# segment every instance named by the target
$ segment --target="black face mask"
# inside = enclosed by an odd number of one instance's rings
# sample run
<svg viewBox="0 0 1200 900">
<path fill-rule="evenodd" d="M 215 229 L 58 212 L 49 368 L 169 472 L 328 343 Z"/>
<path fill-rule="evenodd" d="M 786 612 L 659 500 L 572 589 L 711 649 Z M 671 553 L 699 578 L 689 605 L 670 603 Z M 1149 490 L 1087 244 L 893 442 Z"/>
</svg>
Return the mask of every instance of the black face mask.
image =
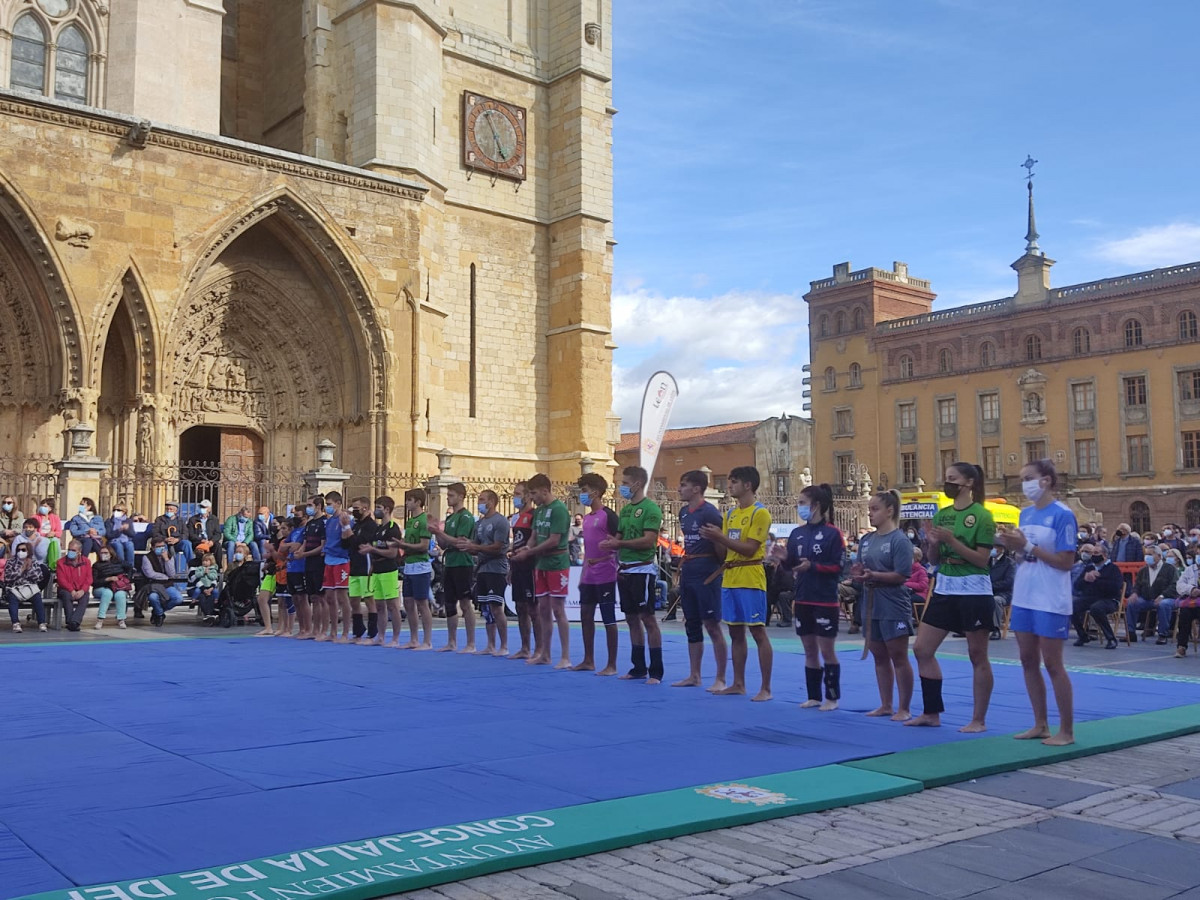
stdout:
<svg viewBox="0 0 1200 900">
<path fill-rule="evenodd" d="M 303 518 L 300 516 L 293 516 L 290 520 L 293 527 L 298 527 L 302 526 L 303 522 Z"/>
<path fill-rule="evenodd" d="M 943 493 L 951 500 L 957 499 L 963 486 L 957 483 L 945 482 L 943 488 Z"/>
</svg>

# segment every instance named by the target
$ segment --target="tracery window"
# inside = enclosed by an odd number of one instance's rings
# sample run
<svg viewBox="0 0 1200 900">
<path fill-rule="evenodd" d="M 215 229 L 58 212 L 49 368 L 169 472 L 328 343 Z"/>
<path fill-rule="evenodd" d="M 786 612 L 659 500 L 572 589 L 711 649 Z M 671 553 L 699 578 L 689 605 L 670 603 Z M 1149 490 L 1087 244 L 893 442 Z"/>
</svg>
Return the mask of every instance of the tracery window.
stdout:
<svg viewBox="0 0 1200 900">
<path fill-rule="evenodd" d="M 99 27 L 96 8 L 87 0 L 19 0 L 12 23 L 11 56 L 7 87 L 31 92 L 75 103 L 100 105 L 99 87 L 102 80 L 99 70 L 103 63 L 103 50 L 96 37 L 104 31 Z M 6 24 L 0 20 L 0 29 Z"/>
</svg>

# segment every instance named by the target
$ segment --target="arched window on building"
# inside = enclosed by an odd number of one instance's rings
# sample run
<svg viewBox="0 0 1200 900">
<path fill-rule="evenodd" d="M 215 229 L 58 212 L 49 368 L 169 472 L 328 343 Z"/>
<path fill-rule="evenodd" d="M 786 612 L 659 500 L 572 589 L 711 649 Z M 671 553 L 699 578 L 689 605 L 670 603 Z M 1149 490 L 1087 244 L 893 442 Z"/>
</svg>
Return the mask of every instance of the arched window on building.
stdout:
<svg viewBox="0 0 1200 900">
<path fill-rule="evenodd" d="M 1178 317 L 1178 326 L 1179 340 L 1184 341 L 1197 340 L 1198 334 L 1197 316 L 1192 310 L 1183 310 Z"/>
<path fill-rule="evenodd" d="M 1028 361 L 1033 361 L 1041 359 L 1042 353 L 1041 337 L 1035 334 L 1030 334 L 1025 339 L 1025 359 Z"/>
<path fill-rule="evenodd" d="M 849 387 L 862 387 L 862 367 L 857 363 L 852 363 L 849 368 Z"/>
<path fill-rule="evenodd" d="M 1133 531 L 1143 534 L 1151 530 L 1151 526 L 1150 511 L 1148 505 L 1141 501 L 1135 501 L 1130 505 L 1129 514 L 1130 524 Z"/>
<path fill-rule="evenodd" d="M 864 329 L 865 325 L 865 316 L 862 307 L 855 307 L 852 314 L 853 330 L 858 331 Z"/>
<path fill-rule="evenodd" d="M 1184 510 L 1185 518 L 1185 527 L 1190 531 L 1191 529 L 1200 528 L 1200 500 L 1193 499 L 1186 502 Z"/>
<path fill-rule="evenodd" d="M 89 50 L 87 41 L 82 31 L 74 25 L 69 25 L 58 34 L 55 62 L 55 79 L 54 98 L 84 104 L 88 99 L 88 78 Z"/>
<path fill-rule="evenodd" d="M 1143 342 L 1143 337 L 1142 324 L 1138 319 L 1130 318 L 1124 323 L 1124 345 L 1128 348 L 1141 346 Z"/>
<path fill-rule="evenodd" d="M 26 13 L 17 20 L 13 28 L 12 47 L 12 57 L 10 69 L 10 86 L 15 89 L 29 90 L 43 95 L 46 91 L 47 40 L 46 32 L 40 21 L 31 13 Z"/>
<path fill-rule="evenodd" d="M 839 310 L 835 315 L 835 334 L 842 334 L 846 332 L 846 316 L 844 311 Z"/>
<path fill-rule="evenodd" d="M 824 389 L 827 391 L 835 391 L 837 388 L 836 370 L 831 366 L 825 369 L 824 376 Z"/>
<path fill-rule="evenodd" d="M 1072 337 L 1073 354 L 1077 355 L 1085 355 L 1090 353 L 1090 331 L 1085 327 L 1079 327 L 1074 330 Z"/>
<path fill-rule="evenodd" d="M 989 367 L 995 364 L 996 360 L 996 354 L 995 345 L 990 341 L 986 341 L 981 344 L 979 354 L 979 362 L 981 367 Z"/>
<path fill-rule="evenodd" d="M 827 314 L 821 314 L 818 320 L 818 337 L 826 337 L 829 333 L 829 320 Z"/>
<path fill-rule="evenodd" d="M 914 376 L 914 362 L 913 357 L 909 354 L 902 354 L 899 359 L 900 378 L 910 379 Z"/>
<path fill-rule="evenodd" d="M 953 371 L 953 363 L 952 354 L 949 349 L 944 348 L 939 351 L 938 360 L 938 369 L 939 373 L 947 373 Z"/>
</svg>

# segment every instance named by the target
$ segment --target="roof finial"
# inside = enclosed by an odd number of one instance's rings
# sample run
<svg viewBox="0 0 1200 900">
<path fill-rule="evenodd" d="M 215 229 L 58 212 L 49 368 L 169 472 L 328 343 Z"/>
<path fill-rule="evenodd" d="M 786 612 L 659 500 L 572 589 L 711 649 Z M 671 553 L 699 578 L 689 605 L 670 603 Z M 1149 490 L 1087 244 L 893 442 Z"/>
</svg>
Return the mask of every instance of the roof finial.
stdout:
<svg viewBox="0 0 1200 900">
<path fill-rule="evenodd" d="M 1033 168 L 1039 162 L 1027 154 L 1027 159 L 1022 165 L 1027 171 L 1028 209 L 1028 225 L 1026 237 L 1027 244 L 1025 249 L 1027 254 L 1042 255 L 1042 252 L 1037 242 L 1039 235 L 1036 229 L 1033 196 L 1032 179 L 1034 175 Z"/>
</svg>

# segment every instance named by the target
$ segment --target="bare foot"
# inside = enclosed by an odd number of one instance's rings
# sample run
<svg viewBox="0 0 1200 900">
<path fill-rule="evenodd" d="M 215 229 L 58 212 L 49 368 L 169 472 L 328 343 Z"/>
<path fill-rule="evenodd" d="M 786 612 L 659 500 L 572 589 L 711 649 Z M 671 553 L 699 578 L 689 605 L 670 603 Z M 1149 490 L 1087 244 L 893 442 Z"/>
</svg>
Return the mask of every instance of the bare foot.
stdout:
<svg viewBox="0 0 1200 900">
<path fill-rule="evenodd" d="M 526 660 L 526 665 L 549 665 L 551 661 L 547 658 L 537 657 L 532 657 Z"/>
<path fill-rule="evenodd" d="M 416 647 L 412 648 L 417 651 L 429 651 L 433 650 L 432 644 L 428 642 L 417 645 Z"/>
<path fill-rule="evenodd" d="M 869 717 L 878 717 L 893 716 L 893 708 L 890 706 L 881 706 L 864 714 Z"/>
<path fill-rule="evenodd" d="M 735 684 L 716 692 L 719 695 L 746 695 L 745 686 Z"/>
<path fill-rule="evenodd" d="M 588 661 L 586 660 L 572 667 L 572 671 L 594 671 L 595 667 L 594 662 Z"/>
<path fill-rule="evenodd" d="M 941 727 L 940 714 L 924 714 L 908 720 L 904 723 L 906 726 L 925 727 Z"/>
<path fill-rule="evenodd" d="M 657 685 L 661 684 L 661 680 L 656 678 L 651 677 L 646 679 L 645 684 L 650 685 Z"/>
<path fill-rule="evenodd" d="M 1047 725 L 1036 725 L 1027 730 L 1014 735 L 1014 739 L 1021 740 L 1050 739 L 1050 731 Z"/>
<path fill-rule="evenodd" d="M 1043 740 L 1042 744 L 1048 746 L 1066 746 L 1074 744 L 1075 740 L 1073 734 L 1065 734 L 1060 731 L 1059 733 Z"/>
<path fill-rule="evenodd" d="M 959 729 L 960 733 L 980 733 L 986 731 L 986 723 L 973 720 Z"/>
<path fill-rule="evenodd" d="M 275 632 L 269 628 L 265 628 L 255 633 L 254 636 L 274 636 Z"/>
<path fill-rule="evenodd" d="M 569 659 L 560 659 L 560 661 L 553 666 L 557 670 L 571 669 L 572 667 L 571 663 Z"/>
<path fill-rule="evenodd" d="M 530 651 L 523 649 L 515 652 L 508 656 L 509 659 L 517 660 L 530 658 Z"/>
<path fill-rule="evenodd" d="M 315 634 L 302 632 L 296 635 L 296 640 L 315 640 L 316 638 Z"/>
<path fill-rule="evenodd" d="M 407 649 L 411 650 L 419 648 L 419 642 L 416 640 L 410 640 L 409 642 L 403 645 L 403 649 Z M 395 646 L 395 642 L 393 642 L 393 646 Z"/>
<path fill-rule="evenodd" d="M 507 647 L 502 646 L 495 652 L 494 656 L 501 658 L 508 658 L 508 651 Z"/>
<path fill-rule="evenodd" d="M 647 677 L 647 673 L 644 672 L 640 674 L 633 672 L 628 672 L 618 676 L 619 680 L 640 680 Z"/>
<path fill-rule="evenodd" d="M 600 676 L 612 676 L 616 675 L 617 671 L 615 666 L 607 666 L 607 667 L 595 673 Z"/>
<path fill-rule="evenodd" d="M 487 656 L 491 656 L 495 655 L 495 650 L 491 647 L 487 647 L 480 651 L 478 655 Z"/>
<path fill-rule="evenodd" d="M 315 642 L 327 642 L 330 640 L 329 636 L 325 634 L 321 634 L 313 638 Z"/>
<path fill-rule="evenodd" d="M 440 648 L 437 648 L 437 652 L 455 652 L 457 648 L 455 644 L 447 644 Z"/>
<path fill-rule="evenodd" d="M 891 716 L 891 720 L 899 722 L 908 722 L 912 717 L 910 710 L 900 710 Z"/>
<path fill-rule="evenodd" d="M 821 701 L 813 699 L 809 699 L 799 704 L 800 708 L 813 708 L 821 706 Z"/>
<path fill-rule="evenodd" d="M 470 654 L 474 654 L 478 651 L 475 646 L 469 643 L 465 648 L 459 651 L 459 653 Z"/>
<path fill-rule="evenodd" d="M 772 698 L 772 694 L 770 690 L 763 688 L 752 698 L 752 702 L 761 702 L 770 701 Z"/>
<path fill-rule="evenodd" d="M 838 709 L 838 700 L 827 699 L 819 705 L 819 711 L 832 711 Z"/>
<path fill-rule="evenodd" d="M 670 685 L 673 687 L 682 687 L 701 686 L 701 679 L 697 676 L 689 676 L 689 677 L 679 681 L 674 682 Z"/>
<path fill-rule="evenodd" d="M 386 646 L 390 648 L 397 649 L 415 649 L 415 646 L 410 644 L 401 645 L 398 641 L 393 641 L 392 643 L 381 646 Z"/>
<path fill-rule="evenodd" d="M 337 644 L 343 644 L 343 645 L 351 643 L 350 639 L 344 637 L 333 638 L 333 642 Z"/>
<path fill-rule="evenodd" d="M 716 679 L 712 685 L 706 689 L 707 692 L 712 693 L 719 693 L 725 689 L 726 685 L 723 679 Z"/>
</svg>

